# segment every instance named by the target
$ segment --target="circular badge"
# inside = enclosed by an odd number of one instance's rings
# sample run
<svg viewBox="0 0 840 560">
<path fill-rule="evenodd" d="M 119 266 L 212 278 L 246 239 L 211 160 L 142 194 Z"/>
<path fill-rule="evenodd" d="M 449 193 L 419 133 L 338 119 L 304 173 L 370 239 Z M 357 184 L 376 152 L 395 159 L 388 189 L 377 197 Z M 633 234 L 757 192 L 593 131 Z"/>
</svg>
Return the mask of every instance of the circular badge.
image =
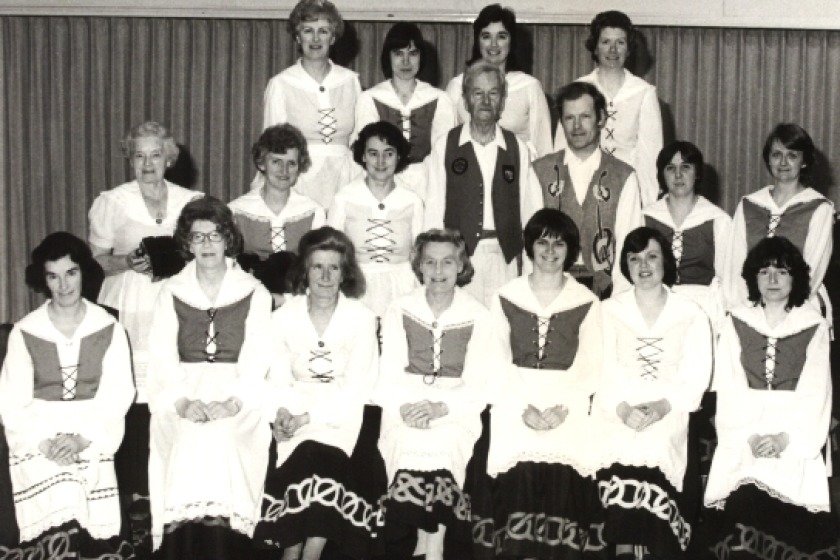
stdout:
<svg viewBox="0 0 840 560">
<path fill-rule="evenodd" d="M 451 168 L 454 173 L 458 175 L 465 173 L 468 167 L 468 161 L 464 158 L 457 158 L 451 163 Z"/>
</svg>

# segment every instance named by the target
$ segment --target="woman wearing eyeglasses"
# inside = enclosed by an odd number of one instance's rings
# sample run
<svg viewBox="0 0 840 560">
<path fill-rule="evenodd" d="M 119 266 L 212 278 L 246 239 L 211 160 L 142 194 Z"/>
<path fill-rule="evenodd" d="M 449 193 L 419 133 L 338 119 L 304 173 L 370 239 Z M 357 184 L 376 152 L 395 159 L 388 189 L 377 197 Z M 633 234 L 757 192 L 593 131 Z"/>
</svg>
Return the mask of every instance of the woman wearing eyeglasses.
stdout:
<svg viewBox="0 0 840 560">
<path fill-rule="evenodd" d="M 149 340 L 154 351 L 149 371 L 149 404 L 152 415 L 149 471 L 153 545 L 161 558 L 243 558 L 249 555 L 248 549 L 258 514 L 258 506 L 268 458 L 269 426 L 260 421 L 262 386 L 269 362 L 265 359 L 272 297 L 257 279 L 238 268 L 233 260 L 243 244 L 229 208 L 216 198 L 206 197 L 187 204 L 180 215 L 174 237 L 189 260 L 183 271 L 167 281 L 159 297 Z"/>
</svg>

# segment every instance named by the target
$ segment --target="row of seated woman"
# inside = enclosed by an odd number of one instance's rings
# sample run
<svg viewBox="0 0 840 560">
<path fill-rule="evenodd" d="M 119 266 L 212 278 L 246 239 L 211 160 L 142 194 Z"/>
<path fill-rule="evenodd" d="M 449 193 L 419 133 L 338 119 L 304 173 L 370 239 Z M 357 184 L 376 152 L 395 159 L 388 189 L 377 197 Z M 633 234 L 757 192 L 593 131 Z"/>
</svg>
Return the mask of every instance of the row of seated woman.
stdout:
<svg viewBox="0 0 840 560">
<path fill-rule="evenodd" d="M 760 559 L 769 544 L 790 554 L 837 558 L 836 526 L 830 515 L 826 465 L 821 451 L 827 436 L 831 397 L 827 325 L 809 299 L 808 267 L 796 246 L 781 236 L 759 241 L 742 267 L 750 297 L 722 322 L 711 386 L 714 339 L 708 315 L 690 299 L 668 288 L 676 279 L 677 261 L 665 236 L 644 226 L 627 235 L 618 263 L 633 288 L 602 302 L 568 273 L 581 248 L 576 224 L 558 209 L 539 210 L 522 232 L 532 271 L 499 289 L 488 310 L 462 289 L 473 273 L 463 238 L 452 230 L 430 230 L 415 239 L 410 263 L 422 286 L 391 303 L 381 322 L 382 348 L 378 350 L 375 315 L 357 299 L 366 289 L 351 240 L 328 225 L 303 235 L 290 293 L 273 313 L 270 292 L 234 262 L 242 240 L 229 207 L 209 196 L 185 204 L 173 236 L 188 261 L 184 269 L 162 283 L 151 319 L 146 390 L 151 416 L 147 444 L 153 549 L 159 558 L 317 558 L 335 553 L 350 558 L 495 558 L 730 558 L 734 550 Z M 124 418 L 134 395 L 128 337 L 111 315 L 81 296 L 87 271 L 97 265 L 87 244 L 68 233 L 51 233 L 33 252 L 27 282 L 50 299 L 14 326 L 0 380 L 0 413 L 9 443 L 14 510 L 21 545 L 2 550 L 25 557 L 47 557 L 70 548 L 85 558 L 128 558 L 133 554 L 113 457 L 123 439 Z M 717 393 L 717 447 L 704 491 L 692 462 L 688 420 L 710 388 Z M 381 427 L 373 439 L 362 428 L 367 403 L 381 406 Z"/>
</svg>

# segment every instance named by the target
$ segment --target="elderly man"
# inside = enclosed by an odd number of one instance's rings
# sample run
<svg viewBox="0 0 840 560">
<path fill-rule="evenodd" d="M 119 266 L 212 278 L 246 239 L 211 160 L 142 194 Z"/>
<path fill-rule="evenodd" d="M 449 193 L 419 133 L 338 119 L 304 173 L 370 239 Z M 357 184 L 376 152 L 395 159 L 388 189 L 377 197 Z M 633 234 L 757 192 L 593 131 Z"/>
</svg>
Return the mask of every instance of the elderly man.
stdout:
<svg viewBox="0 0 840 560">
<path fill-rule="evenodd" d="M 465 288 L 485 305 L 497 289 L 522 271 L 522 226 L 543 203 L 539 187 L 530 165 L 532 150 L 512 133 L 501 128 L 497 123 L 504 106 L 506 91 L 505 79 L 499 67 L 478 61 L 466 70 L 463 82 L 463 96 L 471 121 L 457 127 L 436 142 L 427 161 L 429 178 L 426 197 L 425 228 L 447 227 L 459 230 L 463 234 L 475 271 L 474 279 Z"/>
<path fill-rule="evenodd" d="M 643 224 L 641 209 L 641 195 L 635 171 L 626 163 L 599 149 L 600 132 L 606 121 L 606 101 L 603 95 L 594 85 L 584 82 L 574 82 L 562 88 L 559 95 L 560 121 L 568 148 L 535 160 L 532 165 L 541 186 L 545 206 L 560 209 L 574 220 L 580 230 L 581 252 L 578 262 L 570 272 L 603 299 L 609 296 L 612 291 L 620 291 L 629 287 L 629 282 L 621 273 L 617 260 L 626 234 Z"/>
</svg>

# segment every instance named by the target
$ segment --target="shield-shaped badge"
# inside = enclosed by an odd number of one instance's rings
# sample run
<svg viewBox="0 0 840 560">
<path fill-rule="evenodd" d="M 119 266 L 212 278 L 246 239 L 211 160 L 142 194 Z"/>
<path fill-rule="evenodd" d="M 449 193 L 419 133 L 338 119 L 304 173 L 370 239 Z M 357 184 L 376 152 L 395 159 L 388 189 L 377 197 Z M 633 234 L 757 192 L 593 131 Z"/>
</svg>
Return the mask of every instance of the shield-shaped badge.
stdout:
<svg viewBox="0 0 840 560">
<path fill-rule="evenodd" d="M 515 176 L 515 167 L 511 165 L 502 165 L 502 174 L 505 181 L 510 184 L 514 182 Z"/>
</svg>

